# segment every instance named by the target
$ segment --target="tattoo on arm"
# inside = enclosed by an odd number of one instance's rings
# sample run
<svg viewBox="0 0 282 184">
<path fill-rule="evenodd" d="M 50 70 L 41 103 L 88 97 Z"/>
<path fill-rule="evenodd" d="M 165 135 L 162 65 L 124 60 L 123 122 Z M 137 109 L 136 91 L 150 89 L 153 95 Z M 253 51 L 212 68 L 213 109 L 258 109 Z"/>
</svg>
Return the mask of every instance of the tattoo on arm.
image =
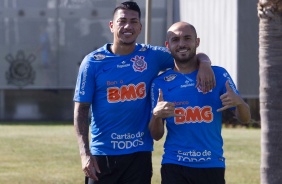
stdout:
<svg viewBox="0 0 282 184">
<path fill-rule="evenodd" d="M 74 113 L 74 125 L 77 137 L 78 144 L 80 152 L 80 155 L 90 154 L 89 143 L 89 120 L 88 116 L 89 112 L 90 104 L 86 103 L 81 103 L 75 102 Z"/>
</svg>

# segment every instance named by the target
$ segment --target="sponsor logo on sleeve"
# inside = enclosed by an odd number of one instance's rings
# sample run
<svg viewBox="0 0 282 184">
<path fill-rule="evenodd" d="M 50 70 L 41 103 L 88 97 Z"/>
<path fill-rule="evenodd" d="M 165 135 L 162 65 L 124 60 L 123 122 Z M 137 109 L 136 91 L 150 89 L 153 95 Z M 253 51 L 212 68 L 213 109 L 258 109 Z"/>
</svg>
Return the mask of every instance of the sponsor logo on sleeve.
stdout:
<svg viewBox="0 0 282 184">
<path fill-rule="evenodd" d="M 231 88 L 231 90 L 232 88 L 234 92 L 236 92 L 236 88 L 235 85 L 232 80 L 230 76 L 226 71 L 223 75 L 226 79 L 227 78 L 228 81 Z"/>
<path fill-rule="evenodd" d="M 177 75 L 175 74 L 170 74 L 169 76 L 165 76 L 164 79 L 164 80 L 168 82 L 174 80 L 175 79 Z"/>
<path fill-rule="evenodd" d="M 86 81 L 87 77 L 87 73 L 89 66 L 89 64 L 85 65 L 83 72 L 81 84 L 80 90 L 79 94 L 81 95 L 85 95 L 85 87 L 86 83 L 87 79 Z"/>
<path fill-rule="evenodd" d="M 103 60 L 106 56 L 105 55 L 99 53 L 99 54 L 92 55 L 94 56 L 92 57 L 96 60 Z"/>
</svg>

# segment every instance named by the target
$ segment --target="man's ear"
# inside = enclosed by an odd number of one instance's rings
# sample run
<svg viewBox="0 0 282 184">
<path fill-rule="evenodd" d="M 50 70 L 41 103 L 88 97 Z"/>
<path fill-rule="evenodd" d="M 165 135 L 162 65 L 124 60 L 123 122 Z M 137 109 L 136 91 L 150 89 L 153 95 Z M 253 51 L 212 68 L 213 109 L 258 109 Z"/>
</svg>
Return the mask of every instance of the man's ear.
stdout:
<svg viewBox="0 0 282 184">
<path fill-rule="evenodd" d="M 112 33 L 113 33 L 113 21 L 110 21 L 109 23 L 109 27 Z"/>
<path fill-rule="evenodd" d="M 169 44 L 168 41 L 165 41 L 165 44 L 166 48 L 169 48 Z"/>
<path fill-rule="evenodd" d="M 197 48 L 200 44 L 200 38 L 197 38 L 196 41 L 196 46 Z"/>
</svg>

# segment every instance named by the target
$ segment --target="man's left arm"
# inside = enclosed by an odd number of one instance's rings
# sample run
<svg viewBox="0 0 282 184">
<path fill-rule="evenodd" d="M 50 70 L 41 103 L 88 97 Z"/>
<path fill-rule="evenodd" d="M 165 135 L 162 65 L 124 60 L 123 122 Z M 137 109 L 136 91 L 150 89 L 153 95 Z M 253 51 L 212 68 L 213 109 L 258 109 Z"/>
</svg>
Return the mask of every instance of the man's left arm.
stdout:
<svg viewBox="0 0 282 184">
<path fill-rule="evenodd" d="M 211 62 L 209 58 L 206 54 L 202 53 L 198 53 L 197 55 L 197 59 L 199 67 L 199 70 L 197 76 L 197 82 L 196 87 L 200 87 L 203 92 L 206 93 L 212 89 L 216 86 L 216 82 L 214 73 L 211 67 Z"/>
<path fill-rule="evenodd" d="M 235 107 L 235 115 L 236 117 L 240 122 L 247 123 L 250 121 L 251 117 L 250 109 L 248 104 L 237 94 L 233 91 L 229 85 L 228 79 L 225 84 L 226 88 L 226 93 L 220 96 L 221 102 L 222 100 L 222 106 L 224 106 L 216 111 L 219 112 L 220 112 L 228 109 L 232 107 Z"/>
</svg>

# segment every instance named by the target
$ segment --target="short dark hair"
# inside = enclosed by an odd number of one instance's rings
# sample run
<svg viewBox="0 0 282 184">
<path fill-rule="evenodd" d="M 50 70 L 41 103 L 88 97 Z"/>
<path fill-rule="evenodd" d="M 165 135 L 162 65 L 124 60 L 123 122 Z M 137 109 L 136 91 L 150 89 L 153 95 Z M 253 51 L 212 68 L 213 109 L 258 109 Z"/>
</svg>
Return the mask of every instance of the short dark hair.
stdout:
<svg viewBox="0 0 282 184">
<path fill-rule="evenodd" d="M 139 19 L 141 19 L 141 12 L 139 7 L 137 3 L 135 2 L 129 1 L 125 1 L 127 2 L 124 2 L 120 4 L 115 8 L 113 12 L 113 17 L 114 15 L 116 12 L 116 11 L 120 9 L 125 10 L 132 10 L 138 12 L 139 16 Z"/>
</svg>

